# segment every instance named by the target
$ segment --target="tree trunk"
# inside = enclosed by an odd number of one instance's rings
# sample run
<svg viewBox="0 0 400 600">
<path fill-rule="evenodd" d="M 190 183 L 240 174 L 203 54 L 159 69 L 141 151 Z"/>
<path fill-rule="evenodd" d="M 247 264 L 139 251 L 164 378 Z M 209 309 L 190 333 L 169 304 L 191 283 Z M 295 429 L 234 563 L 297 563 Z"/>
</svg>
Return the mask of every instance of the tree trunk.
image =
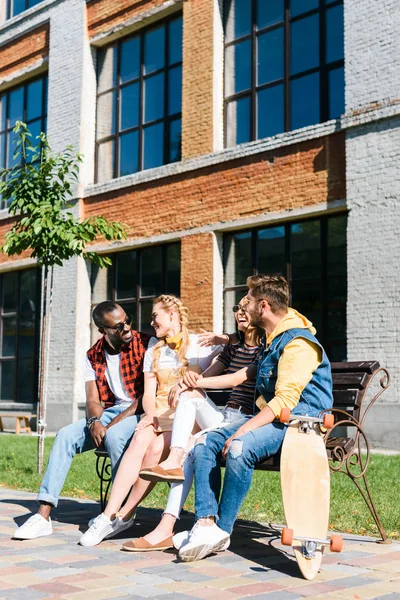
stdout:
<svg viewBox="0 0 400 600">
<path fill-rule="evenodd" d="M 43 266 L 43 286 L 42 309 L 42 323 L 40 335 L 40 360 L 39 383 L 38 405 L 37 418 L 38 444 L 38 453 L 37 470 L 40 475 L 43 469 L 44 445 L 46 421 L 46 393 L 45 388 L 49 350 L 46 343 L 47 337 L 48 320 L 47 309 L 48 279 L 49 271 L 48 266 Z M 50 298 L 52 301 L 53 273 L 53 269 L 51 269 Z M 51 317 L 51 309 L 50 311 L 49 320 Z"/>
</svg>

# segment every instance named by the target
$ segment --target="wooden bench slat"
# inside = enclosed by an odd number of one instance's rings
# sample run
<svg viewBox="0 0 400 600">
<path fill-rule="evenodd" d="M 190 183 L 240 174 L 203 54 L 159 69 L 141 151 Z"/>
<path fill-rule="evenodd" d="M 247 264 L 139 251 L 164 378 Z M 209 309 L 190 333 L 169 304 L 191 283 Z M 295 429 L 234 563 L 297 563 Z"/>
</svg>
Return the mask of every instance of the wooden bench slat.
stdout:
<svg viewBox="0 0 400 600">
<path fill-rule="evenodd" d="M 334 404 L 332 405 L 336 408 L 346 407 L 346 408 L 354 406 L 358 407 L 361 405 L 364 394 L 364 390 L 342 389 L 334 389 L 333 392 Z"/>
<path fill-rule="evenodd" d="M 347 373 L 344 372 L 340 373 L 333 373 L 333 388 L 336 389 L 340 388 L 351 389 L 364 389 L 370 378 L 370 377 L 367 373 L 359 372 L 355 372 Z"/>
<path fill-rule="evenodd" d="M 377 371 L 380 367 L 380 363 L 377 361 L 355 361 L 351 362 L 335 362 L 331 363 L 331 369 L 333 374 L 338 373 L 364 372 L 371 375 Z"/>
</svg>

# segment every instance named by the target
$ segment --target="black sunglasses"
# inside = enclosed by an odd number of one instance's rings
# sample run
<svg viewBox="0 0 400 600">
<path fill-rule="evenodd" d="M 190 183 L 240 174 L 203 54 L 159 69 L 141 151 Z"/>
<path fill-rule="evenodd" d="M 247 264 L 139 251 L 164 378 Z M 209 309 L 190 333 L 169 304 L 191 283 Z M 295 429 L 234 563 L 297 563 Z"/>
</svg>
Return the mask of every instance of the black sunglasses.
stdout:
<svg viewBox="0 0 400 600">
<path fill-rule="evenodd" d="M 242 312 L 246 312 L 246 308 L 239 304 L 232 306 L 232 309 L 235 314 L 236 313 L 240 311 Z"/>
<path fill-rule="evenodd" d="M 117 325 L 113 326 L 107 326 L 103 325 L 104 328 L 111 329 L 118 331 L 120 333 L 122 333 L 124 331 L 125 325 L 131 326 L 130 325 L 132 324 L 133 318 L 132 316 L 127 316 L 123 323 L 117 323 Z"/>
</svg>

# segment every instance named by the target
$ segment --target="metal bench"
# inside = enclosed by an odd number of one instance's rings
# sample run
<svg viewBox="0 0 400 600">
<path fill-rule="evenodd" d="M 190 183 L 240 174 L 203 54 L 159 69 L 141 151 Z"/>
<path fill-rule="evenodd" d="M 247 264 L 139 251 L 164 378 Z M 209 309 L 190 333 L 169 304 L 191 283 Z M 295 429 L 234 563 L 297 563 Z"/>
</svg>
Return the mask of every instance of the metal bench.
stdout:
<svg viewBox="0 0 400 600">
<path fill-rule="evenodd" d="M 370 448 L 364 429 L 364 424 L 370 409 L 390 384 L 390 376 L 387 370 L 376 361 L 363 361 L 361 362 L 344 362 L 332 363 L 334 407 L 328 412 L 333 412 L 335 416 L 335 425 L 325 436 L 325 443 L 331 471 L 345 474 L 352 480 L 360 492 L 377 526 L 383 542 L 390 543 L 376 510 L 368 484 L 366 475 L 370 459 Z M 111 481 L 111 467 L 106 450 L 96 449 L 97 457 L 96 470 L 100 480 L 100 500 L 102 511 L 106 504 Z M 257 464 L 256 469 L 264 471 L 280 471 L 280 452 L 269 459 Z M 207 392 L 217 405 L 222 406 L 226 403 L 227 395 L 226 389 Z"/>
</svg>

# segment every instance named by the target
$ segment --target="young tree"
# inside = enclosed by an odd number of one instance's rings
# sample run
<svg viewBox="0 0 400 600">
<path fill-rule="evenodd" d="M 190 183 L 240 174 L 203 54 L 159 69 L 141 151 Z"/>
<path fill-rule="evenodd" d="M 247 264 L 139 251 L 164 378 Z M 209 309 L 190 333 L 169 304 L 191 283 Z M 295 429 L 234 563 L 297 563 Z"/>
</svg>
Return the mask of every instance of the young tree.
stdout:
<svg viewBox="0 0 400 600">
<path fill-rule="evenodd" d="M 126 238 L 125 226 L 118 222 L 110 222 L 102 216 L 90 217 L 81 221 L 69 210 L 74 189 L 73 185 L 78 182 L 79 165 L 82 161 L 81 155 L 74 154 L 73 147 L 68 147 L 60 153 L 52 152 L 45 134 L 41 133 L 36 144 L 31 144 L 31 135 L 25 123 L 17 122 L 14 131 L 17 136 L 14 157 L 17 163 L 13 168 L 0 170 L 0 193 L 15 221 L 11 229 L 6 233 L 2 251 L 10 256 L 28 251 L 42 269 L 42 289 L 39 384 L 38 397 L 38 472 L 42 473 L 46 412 L 46 398 L 45 387 L 48 350 L 46 346 L 47 330 L 50 326 L 53 286 L 53 273 L 55 265 L 63 266 L 64 261 L 76 256 L 88 259 L 100 267 L 111 265 L 110 258 L 86 251 L 86 245 L 94 241 L 97 236 L 103 236 L 108 240 L 120 240 Z"/>
</svg>

